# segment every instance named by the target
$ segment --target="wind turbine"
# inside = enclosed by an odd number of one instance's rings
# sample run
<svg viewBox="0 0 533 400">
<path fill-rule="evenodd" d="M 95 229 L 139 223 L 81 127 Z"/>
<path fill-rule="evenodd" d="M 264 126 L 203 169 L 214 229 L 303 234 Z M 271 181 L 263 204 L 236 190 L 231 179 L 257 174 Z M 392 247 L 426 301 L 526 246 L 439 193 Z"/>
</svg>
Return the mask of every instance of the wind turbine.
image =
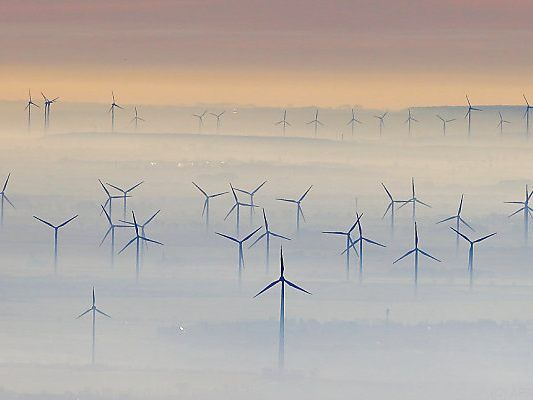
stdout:
<svg viewBox="0 0 533 400">
<path fill-rule="evenodd" d="M 395 214 L 396 204 L 403 204 L 407 202 L 403 200 L 395 200 L 390 192 L 384 184 L 385 183 L 381 183 L 390 201 L 385 212 L 382 217 L 382 219 L 386 216 L 390 209 L 391 213 L 391 234 L 395 233 L 394 232 L 394 230 Z"/>
<path fill-rule="evenodd" d="M 111 124 L 112 132 L 114 132 L 115 126 L 115 108 L 123 109 L 123 107 L 117 104 L 115 100 L 114 92 L 112 90 L 112 103 L 110 108 L 109 111 L 111 114 Z"/>
<path fill-rule="evenodd" d="M 388 112 L 384 112 L 383 114 L 379 115 L 377 115 L 373 116 L 379 120 L 379 126 L 380 138 L 382 135 L 382 131 L 384 127 L 384 120 L 385 118 L 388 114 Z"/>
<path fill-rule="evenodd" d="M 473 269 L 474 249 L 474 245 L 484 240 L 496 235 L 496 233 L 489 234 L 476 240 L 472 240 L 462 233 L 458 231 L 452 227 L 449 228 L 456 232 L 456 234 L 460 236 L 464 239 L 469 242 L 470 246 L 469 251 L 468 261 L 469 283 L 470 288 L 474 287 L 473 286 Z"/>
<path fill-rule="evenodd" d="M 222 116 L 223 115 L 224 115 L 226 111 L 224 110 L 218 114 L 214 113 L 208 113 L 211 115 L 216 118 L 216 134 L 219 134 L 220 126 L 220 120 Z"/>
<path fill-rule="evenodd" d="M 207 112 L 207 110 L 205 110 L 200 114 L 193 114 L 194 117 L 198 118 L 199 125 L 198 126 L 198 133 L 202 133 L 203 123 L 204 117 L 206 116 Z"/>
<path fill-rule="evenodd" d="M 243 244 L 259 231 L 262 228 L 260 227 L 241 239 L 236 238 L 228 235 L 217 232 L 214 232 L 220 236 L 230 240 L 238 244 L 238 280 L 240 285 L 242 277 L 242 270 L 244 267 Z"/>
<path fill-rule="evenodd" d="M 325 125 L 320 121 L 318 119 L 318 108 L 315 113 L 315 116 L 313 120 L 306 123 L 309 124 L 313 124 L 314 126 L 314 134 L 315 138 L 317 137 L 318 133 L 318 125 L 323 126 Z"/>
<path fill-rule="evenodd" d="M 255 210 L 254 195 L 268 182 L 265 180 L 258 186 L 256 188 L 249 191 L 243 189 L 235 188 L 236 191 L 249 195 L 250 199 L 250 203 L 249 204 L 251 205 L 250 210 L 250 223 L 252 223 L 253 213 Z"/>
<path fill-rule="evenodd" d="M 134 107 L 134 116 L 131 121 L 135 126 L 135 131 L 137 131 L 138 127 L 138 121 L 145 122 L 145 118 L 144 120 L 143 118 L 138 116 L 138 112 L 137 107 Z"/>
<path fill-rule="evenodd" d="M 416 205 L 419 204 L 423 205 L 429 208 L 431 208 L 432 207 L 428 204 L 423 202 L 417 198 L 415 190 L 415 182 L 413 177 L 412 180 L 412 197 L 404 202 L 399 208 L 399 209 L 406 205 L 407 204 L 411 203 L 412 205 L 412 221 L 415 222 L 416 220 Z"/>
<path fill-rule="evenodd" d="M 57 97 L 53 99 L 49 99 L 41 92 L 42 97 L 43 95 L 44 101 L 44 128 L 48 130 L 50 118 L 51 105 L 59 99 L 59 97 Z"/>
<path fill-rule="evenodd" d="M 236 227 L 237 235 L 239 235 L 240 223 L 240 207 L 257 207 L 257 206 L 250 204 L 241 202 L 238 198 L 236 194 L 236 191 L 230 182 L 230 186 L 234 199 L 235 202 L 231 209 L 228 212 L 224 219 L 225 220 L 229 217 L 231 213 L 235 210 L 236 214 Z"/>
<path fill-rule="evenodd" d="M 4 219 L 4 203 L 5 201 L 14 208 L 15 208 L 14 204 L 10 201 L 6 194 L 5 194 L 10 177 L 10 173 L 9 173 L 6 179 L 2 188 L 2 190 L 0 193 L 0 226 L 3 227 Z"/>
<path fill-rule="evenodd" d="M 120 195 L 119 197 L 123 199 L 123 219 L 126 219 L 127 207 L 127 198 L 132 197 L 127 194 L 129 193 L 139 186 L 145 182 L 141 181 L 128 189 L 123 189 L 119 187 L 106 182 L 106 186 L 107 185 L 113 188 L 122 193 L 121 197 Z"/>
<path fill-rule="evenodd" d="M 297 231 L 299 231 L 300 227 L 300 215 L 301 215 L 305 223 L 305 217 L 302 210 L 301 203 L 307 195 L 313 186 L 312 184 L 305 192 L 304 194 L 297 199 L 276 198 L 278 199 L 275 200 L 287 202 L 291 203 L 296 204 L 296 221 Z"/>
<path fill-rule="evenodd" d="M 443 125 L 443 136 L 446 136 L 446 132 L 447 124 L 456 120 L 455 118 L 451 119 L 446 119 L 440 116 L 441 115 L 436 115 L 436 117 L 440 119 L 442 121 Z"/>
<path fill-rule="evenodd" d="M 386 246 L 378 242 L 372 240 L 363 236 L 362 229 L 361 221 L 360 220 L 363 214 L 357 214 L 358 228 L 359 237 L 354 241 L 351 246 L 355 247 L 358 243 L 359 245 L 359 282 L 362 282 L 363 276 L 363 243 L 367 243 L 375 245 L 382 247 L 386 247 Z"/>
<path fill-rule="evenodd" d="M 530 111 L 533 107 L 531 106 L 530 105 L 524 93 L 523 97 L 526 103 L 526 108 L 525 113 L 523 118 L 527 119 L 526 120 L 526 135 L 529 136 L 529 121 Z"/>
<path fill-rule="evenodd" d="M 163 243 L 148 238 L 143 235 L 141 237 L 139 230 L 139 226 L 137 223 L 133 209 L 132 211 L 133 225 L 135 229 L 135 237 L 130 240 L 119 252 L 118 254 L 120 254 L 135 241 L 136 245 L 136 281 L 139 282 L 140 264 L 140 247 L 141 243 L 145 243 L 148 242 L 156 244 L 163 245 Z"/>
<path fill-rule="evenodd" d="M 99 247 L 103 244 L 106 238 L 111 234 L 111 250 L 110 254 L 111 266 L 114 267 L 115 247 L 115 228 L 130 228 L 130 225 L 125 225 L 115 224 L 112 220 L 111 215 L 107 211 L 104 206 L 101 205 L 102 210 L 105 215 L 107 220 L 109 224 L 109 227 L 101 241 Z"/>
<path fill-rule="evenodd" d="M 354 133 L 354 128 L 356 123 L 361 124 L 363 123 L 358 119 L 357 119 L 355 114 L 355 110 L 352 108 L 351 110 L 352 114 L 352 118 L 348 121 L 347 125 L 351 125 L 351 134 L 353 139 Z"/>
<path fill-rule="evenodd" d="M 462 194 L 460 200 L 460 202 L 458 208 L 457 214 L 444 219 L 437 222 L 437 224 L 443 223 L 449 221 L 455 221 L 455 230 L 460 232 L 460 228 L 461 224 L 465 225 L 467 227 L 471 230 L 474 231 L 474 230 L 471 225 L 468 224 L 461 216 L 463 204 L 464 194 Z M 459 243 L 459 235 L 456 235 L 456 250 L 458 249 Z"/>
<path fill-rule="evenodd" d="M 92 312 L 92 356 L 91 361 L 93 365 L 95 362 L 95 331 L 96 313 L 98 313 L 108 318 L 112 318 L 107 314 L 102 311 L 96 307 L 95 296 L 95 290 L 93 286 L 92 295 L 92 304 L 91 308 L 90 308 L 78 316 L 77 319 L 78 319 L 90 312 Z"/>
<path fill-rule="evenodd" d="M 284 110 L 283 119 L 275 123 L 275 125 L 282 125 L 282 128 L 283 136 L 285 136 L 287 126 L 291 127 L 292 126 L 287 120 L 287 110 Z"/>
<path fill-rule="evenodd" d="M 529 218 L 533 216 L 531 213 L 533 210 L 529 205 L 530 200 L 533 193 L 528 191 L 528 185 L 525 185 L 525 196 L 524 201 L 508 201 L 504 203 L 509 204 L 517 204 L 522 206 L 522 207 L 508 216 L 511 217 L 518 213 L 523 211 L 524 227 L 524 240 L 527 245 L 528 240 L 529 224 Z"/>
<path fill-rule="evenodd" d="M 414 278 L 415 290 L 417 287 L 418 277 L 419 255 L 420 254 L 425 256 L 438 262 L 442 262 L 423 250 L 419 248 L 418 243 L 419 245 L 419 240 L 417 228 L 417 224 L 415 221 L 414 226 L 414 243 L 415 247 L 394 261 L 393 264 L 397 263 L 404 258 L 414 253 Z"/>
<path fill-rule="evenodd" d="M 359 223 L 360 217 L 358 214 L 357 218 L 354 224 L 346 231 L 322 231 L 323 234 L 338 235 L 346 237 L 346 241 L 345 250 L 340 255 L 346 254 L 346 279 L 349 280 L 350 258 L 350 249 L 353 249 L 356 255 L 358 256 L 357 249 L 353 245 L 353 241 L 351 235 L 354 230 Z"/>
<path fill-rule="evenodd" d="M 203 207 L 202 212 L 202 217 L 203 217 L 205 213 L 206 229 L 209 227 L 209 212 L 210 200 L 213 198 L 229 193 L 228 191 L 212 194 L 210 195 L 196 184 L 197 183 L 193 182 L 191 183 L 203 194 L 205 198 Z"/>
<path fill-rule="evenodd" d="M 482 109 L 476 108 L 471 105 L 468 95 L 466 95 L 466 98 L 468 105 L 467 111 L 464 118 L 468 118 L 468 133 L 469 137 L 471 133 L 471 119 L 472 111 L 482 111 Z"/>
<path fill-rule="evenodd" d="M 141 235 L 139 236 L 144 237 L 146 237 L 145 230 L 146 226 L 148 226 L 160 212 L 162 210 L 158 210 L 142 224 L 139 224 L 131 221 L 119 220 L 119 222 L 123 223 L 130 227 L 134 227 L 136 224 L 140 229 Z M 140 253 L 141 261 L 141 263 L 144 258 L 144 246 L 141 246 Z M 144 245 L 147 246 L 147 242 L 144 242 Z"/>
<path fill-rule="evenodd" d="M 408 128 L 409 136 L 411 133 L 411 126 L 412 122 L 420 122 L 412 116 L 411 109 L 408 109 L 408 118 L 404 122 L 408 124 Z"/>
<path fill-rule="evenodd" d="M 271 236 L 282 239 L 287 240 L 292 240 L 285 236 L 275 233 L 270 230 L 265 210 L 263 207 L 263 215 L 265 232 L 258 237 L 250 246 L 250 248 L 264 238 L 266 242 L 266 271 L 268 274 L 270 261 L 269 262 L 270 254 L 270 238 Z"/>
<path fill-rule="evenodd" d="M 41 222 L 50 227 L 54 230 L 54 273 L 57 274 L 58 254 L 58 233 L 59 229 L 63 227 L 73 220 L 79 216 L 77 214 L 69 219 L 62 223 L 56 226 L 47 221 L 36 216 L 32 216 L 36 219 Z"/>
<path fill-rule="evenodd" d="M 112 201 L 115 199 L 121 199 L 125 196 L 121 195 L 112 195 L 100 179 L 98 179 L 99 182 L 102 188 L 106 194 L 107 198 L 103 206 L 104 208 L 108 206 L 108 213 L 111 219 L 112 217 Z M 126 197 L 130 197 L 132 196 L 128 196 Z"/>
<path fill-rule="evenodd" d="M 499 129 L 500 127 L 500 134 L 503 134 L 503 128 L 504 124 L 510 124 L 510 121 L 504 120 L 501 112 L 499 112 L 499 122 L 497 126 Z"/>
<path fill-rule="evenodd" d="M 268 285 L 254 296 L 255 298 L 278 284 L 281 284 L 280 309 L 279 338 L 278 366 L 282 370 L 284 366 L 285 352 L 285 286 L 286 284 L 291 287 L 304 293 L 311 294 L 311 293 L 297 285 L 285 278 L 284 273 L 284 269 L 283 252 L 281 247 L 280 254 L 280 276 L 277 280 L 273 282 Z"/>
<path fill-rule="evenodd" d="M 31 91 L 30 90 L 28 91 L 29 99 L 25 108 L 28 112 L 28 132 L 31 132 L 31 109 L 32 105 L 34 107 L 40 108 L 39 105 L 38 105 L 32 101 Z"/>
</svg>

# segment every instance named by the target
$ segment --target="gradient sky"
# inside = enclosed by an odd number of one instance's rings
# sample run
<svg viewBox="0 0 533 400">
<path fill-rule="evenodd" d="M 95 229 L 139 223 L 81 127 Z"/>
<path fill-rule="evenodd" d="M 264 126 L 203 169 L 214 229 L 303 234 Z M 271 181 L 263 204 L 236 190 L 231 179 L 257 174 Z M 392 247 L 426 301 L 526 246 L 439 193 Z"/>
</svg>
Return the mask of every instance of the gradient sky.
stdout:
<svg viewBox="0 0 533 400">
<path fill-rule="evenodd" d="M 121 101 L 166 104 L 228 103 L 266 105 L 306 105 L 333 106 L 350 104 L 393 108 L 411 105 L 463 104 L 466 91 L 479 104 L 520 104 L 522 92 L 533 94 L 533 74 L 529 73 L 533 64 L 533 4 L 531 0 L 485 1 L 430 0 L 324 1 L 239 0 L 219 1 L 121 0 L 111 1 L 22 1 L 0 4 L 0 99 L 22 99 L 29 86 L 37 93 L 42 89 L 51 96 L 61 96 L 63 100 L 107 102 L 111 88 L 120 94 Z"/>
</svg>

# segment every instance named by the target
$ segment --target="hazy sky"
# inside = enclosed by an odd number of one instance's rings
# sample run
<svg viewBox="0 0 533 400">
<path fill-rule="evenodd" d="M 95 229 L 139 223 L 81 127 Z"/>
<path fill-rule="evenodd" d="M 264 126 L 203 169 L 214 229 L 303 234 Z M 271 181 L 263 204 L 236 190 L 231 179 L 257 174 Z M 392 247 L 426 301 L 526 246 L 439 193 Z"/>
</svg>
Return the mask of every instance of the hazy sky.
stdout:
<svg viewBox="0 0 533 400">
<path fill-rule="evenodd" d="M 129 0 L 77 2 L 63 0 L 49 1 L 29 1 L 5 2 L 0 6 L 0 99 L 18 99 L 23 97 L 28 87 L 73 101 L 107 102 L 111 88 L 120 93 L 122 101 L 165 104 L 226 103 L 269 105 L 309 105 L 334 106 L 344 104 L 358 104 L 371 107 L 401 107 L 409 105 L 463 104 L 465 91 L 478 103 L 520 103 L 522 91 L 533 93 L 533 76 L 527 72 L 533 61 L 531 46 L 533 35 L 533 4 L 530 0 L 484 1 L 429 0 L 263 1 L 250 0 L 206 1 Z"/>
</svg>

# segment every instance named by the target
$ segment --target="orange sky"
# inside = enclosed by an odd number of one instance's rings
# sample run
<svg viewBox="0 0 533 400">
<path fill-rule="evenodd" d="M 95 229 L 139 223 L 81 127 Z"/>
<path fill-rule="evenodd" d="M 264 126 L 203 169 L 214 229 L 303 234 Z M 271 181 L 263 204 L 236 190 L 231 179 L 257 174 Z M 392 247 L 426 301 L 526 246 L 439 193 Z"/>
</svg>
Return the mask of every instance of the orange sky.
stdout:
<svg viewBox="0 0 533 400">
<path fill-rule="evenodd" d="M 23 99 L 28 87 L 68 101 L 108 102 L 109 92 L 115 90 L 124 102 L 151 104 L 175 104 L 222 103 L 282 106 L 287 105 L 333 106 L 351 104 L 380 108 L 396 108 L 415 105 L 463 104 L 466 91 L 479 104 L 520 104 L 522 92 L 533 93 L 533 78 L 529 72 L 533 59 L 533 24 L 529 21 L 533 4 L 527 0 L 459 2 L 455 0 L 341 1 L 280 1 L 233 0 L 222 2 L 211 0 L 184 1 L 154 0 L 72 2 L 64 0 L 49 1 L 33 0 L 4 5 L 0 17 L 0 45 L 2 61 L 0 68 L 0 99 Z"/>
</svg>

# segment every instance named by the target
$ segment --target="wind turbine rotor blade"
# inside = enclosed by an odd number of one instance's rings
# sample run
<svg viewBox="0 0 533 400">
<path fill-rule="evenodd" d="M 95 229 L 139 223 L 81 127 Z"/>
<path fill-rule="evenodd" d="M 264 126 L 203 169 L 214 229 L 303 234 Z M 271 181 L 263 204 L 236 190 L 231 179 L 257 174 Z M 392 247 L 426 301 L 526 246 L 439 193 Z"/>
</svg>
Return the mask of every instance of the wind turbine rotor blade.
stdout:
<svg viewBox="0 0 533 400">
<path fill-rule="evenodd" d="M 249 247 L 250 248 L 252 247 L 262 239 L 269 233 L 267 232 L 266 232 L 262 234 L 257 238 L 256 239 Z"/>
<path fill-rule="evenodd" d="M 363 238 L 359 238 L 361 239 L 368 243 L 382 247 L 386 247 L 386 246 L 378 242 L 376 242 L 370 239 L 362 237 Z"/>
<path fill-rule="evenodd" d="M 4 198 L 7 202 L 12 208 L 16 208 L 12 202 L 11 202 L 7 196 L 7 195 L 4 194 L 3 196 Z"/>
<path fill-rule="evenodd" d="M 278 238 L 286 240 L 290 240 L 292 239 L 285 236 L 272 232 L 270 232 L 271 235 Z"/>
<path fill-rule="evenodd" d="M 465 235 L 459 231 L 452 227 L 450 227 L 450 229 L 460 236 L 465 240 L 470 243 L 472 243 L 472 241 Z"/>
<path fill-rule="evenodd" d="M 56 228 L 55 226 L 48 222 L 36 216 L 33 216 L 34 218 L 47 225 L 54 229 Z"/>
<path fill-rule="evenodd" d="M 135 241 L 139 239 L 138 238 L 137 236 L 135 237 L 128 242 L 118 253 L 119 254 L 120 254 L 129 246 Z"/>
<path fill-rule="evenodd" d="M 469 224 L 461 217 L 459 217 L 459 221 L 469 228 L 470 230 L 475 231 L 473 227 Z"/>
<path fill-rule="evenodd" d="M 99 247 L 102 246 L 102 245 L 107 237 L 108 237 L 109 233 L 112 231 L 113 227 L 111 226 L 110 226 L 102 239 L 99 245 Z"/>
<path fill-rule="evenodd" d="M 453 220 L 457 218 L 457 216 L 453 216 L 446 218 L 435 223 L 438 224 L 443 223 L 448 221 Z"/>
<path fill-rule="evenodd" d="M 434 260 L 438 262 L 440 262 L 442 261 L 438 259 L 426 252 L 420 249 L 418 249 L 419 252 L 425 256 Z"/>
<path fill-rule="evenodd" d="M 497 234 L 495 231 L 494 233 L 487 235 L 474 241 L 474 243 L 478 243 L 487 239 Z"/>
<path fill-rule="evenodd" d="M 312 184 L 299 199 L 299 202 L 301 202 L 307 195 L 313 186 Z"/>
<path fill-rule="evenodd" d="M 143 181 L 142 181 L 138 183 L 126 190 L 125 193 L 127 193 L 133 190 L 145 182 Z"/>
<path fill-rule="evenodd" d="M 224 237 L 237 243 L 240 243 L 239 240 L 228 235 L 217 232 L 214 233 L 220 236 Z"/>
<path fill-rule="evenodd" d="M 394 261 L 393 264 L 394 264 L 400 261 L 411 254 L 417 250 L 415 249 L 413 249 L 409 251 Z"/>
<path fill-rule="evenodd" d="M 244 242 L 248 240 L 259 231 L 262 227 L 263 226 L 260 226 L 251 233 L 248 235 L 243 239 L 242 238 L 242 242 Z"/>
<path fill-rule="evenodd" d="M 81 314 L 76 317 L 76 319 L 78 319 L 85 315 L 86 314 L 92 311 L 92 308 L 91 308 L 87 310 Z"/>
<path fill-rule="evenodd" d="M 162 210 L 159 210 L 153 214 L 143 225 L 143 226 L 147 226 L 160 212 Z"/>
<path fill-rule="evenodd" d="M 111 319 L 111 316 L 105 313 L 97 308 L 96 307 L 95 311 Z"/>
<path fill-rule="evenodd" d="M 204 194 L 205 197 L 209 197 L 207 193 L 194 182 L 192 182 L 193 185 L 203 194 Z"/>
<path fill-rule="evenodd" d="M 525 207 L 523 207 L 518 210 L 514 212 L 508 216 L 509 218 L 519 213 L 520 212 L 525 210 Z"/>
<path fill-rule="evenodd" d="M 295 289 L 296 289 L 310 295 L 312 294 L 310 292 L 295 284 L 290 281 L 285 279 L 285 283 L 287 283 L 287 284 Z"/>
<path fill-rule="evenodd" d="M 72 217 L 66 221 L 59 225 L 58 224 L 58 228 L 60 228 L 66 225 L 70 222 L 78 217 L 78 215 L 76 215 Z"/>
<path fill-rule="evenodd" d="M 268 285 L 254 296 L 252 297 L 255 298 L 259 296 L 263 293 L 271 288 L 277 284 L 281 282 L 281 280 L 279 279 L 273 282 Z"/>
<path fill-rule="evenodd" d="M 225 221 L 230 215 L 238 206 L 236 203 L 229 211 L 224 218 Z"/>
</svg>

